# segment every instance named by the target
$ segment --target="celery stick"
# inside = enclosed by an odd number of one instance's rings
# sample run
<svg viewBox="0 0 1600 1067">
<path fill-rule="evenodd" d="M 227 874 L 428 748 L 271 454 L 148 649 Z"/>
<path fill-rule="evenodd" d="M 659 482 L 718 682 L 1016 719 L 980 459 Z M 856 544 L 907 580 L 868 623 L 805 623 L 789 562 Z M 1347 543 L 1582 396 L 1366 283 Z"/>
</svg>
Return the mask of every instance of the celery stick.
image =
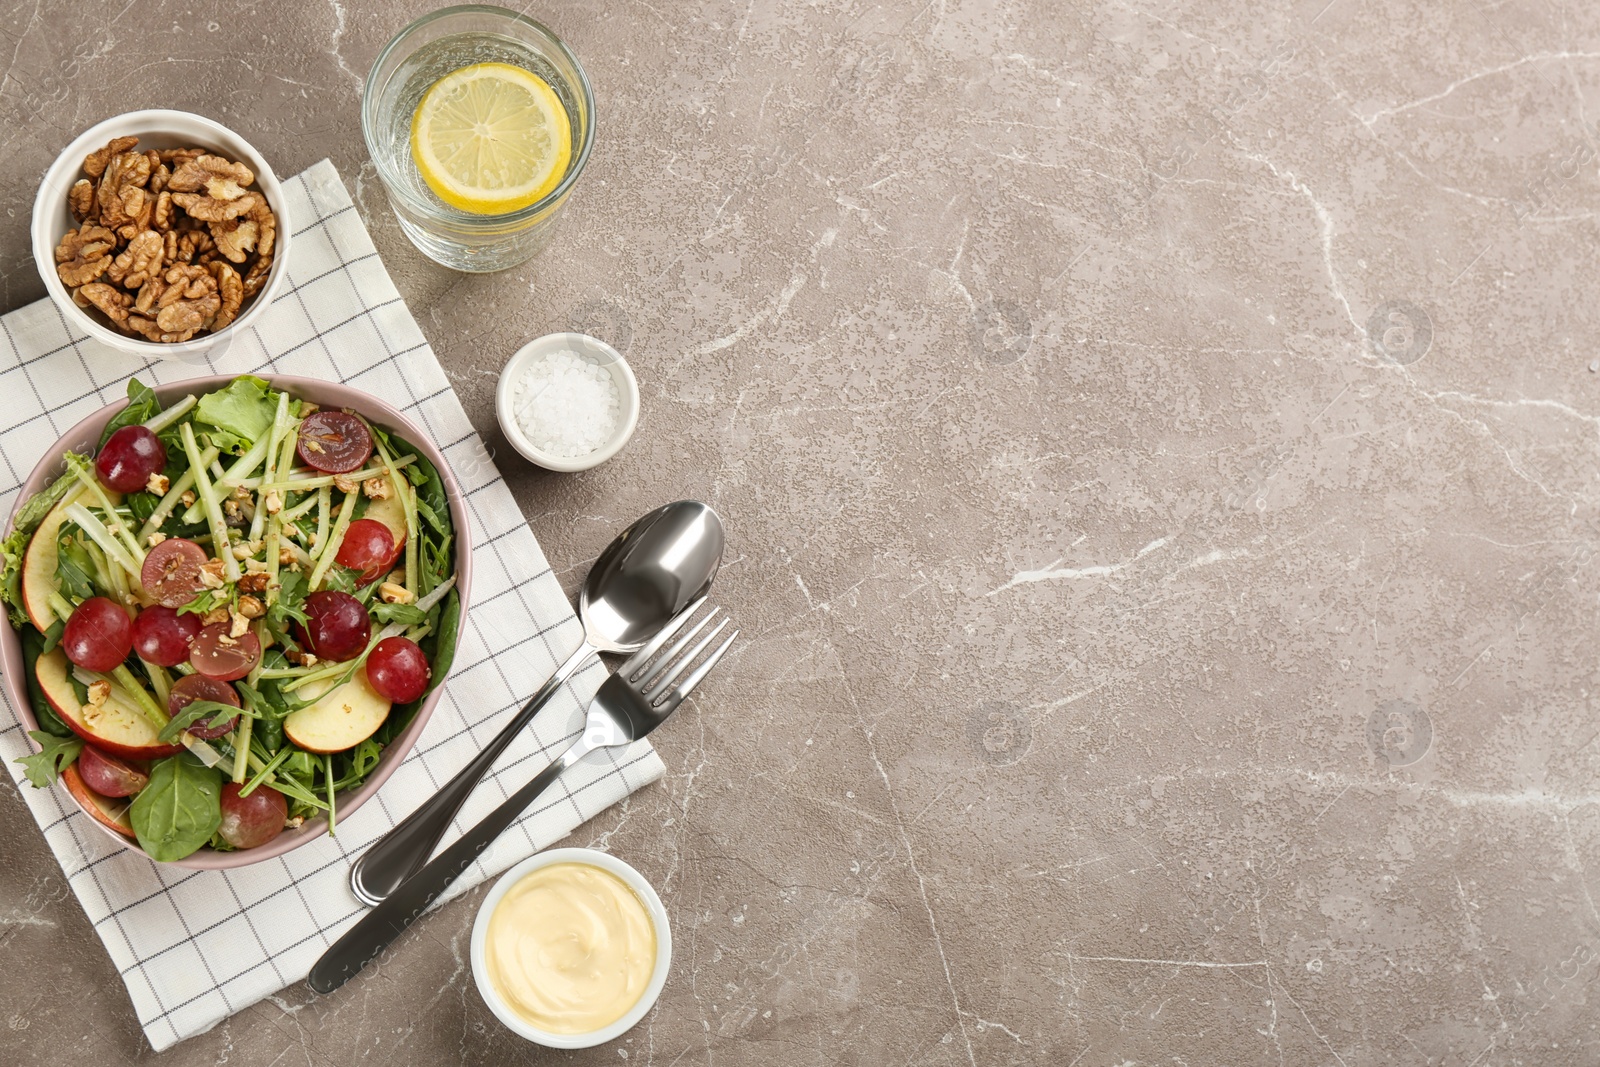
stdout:
<svg viewBox="0 0 1600 1067">
<path fill-rule="evenodd" d="M 159 433 L 179 420 L 192 408 L 196 405 L 197 399 L 194 395 L 190 394 L 142 424 L 154 433 Z"/>
<path fill-rule="evenodd" d="M 331 486 L 322 486 L 317 491 L 318 525 L 313 547 L 318 549 L 326 540 L 329 532 L 331 505 Z"/>
<path fill-rule="evenodd" d="M 75 502 L 67 507 L 64 512 L 65 516 L 80 527 L 107 555 L 113 561 L 136 578 L 140 575 L 142 554 L 137 562 L 119 541 L 106 529 L 105 525 L 81 504 Z"/>
<path fill-rule="evenodd" d="M 316 494 L 308 494 L 306 499 L 292 507 L 284 510 L 279 514 L 284 522 L 291 522 L 308 513 L 313 509 L 318 507 L 320 502 L 320 491 Z"/>
<path fill-rule="evenodd" d="M 369 467 L 343 475 L 321 475 L 298 479 L 288 479 L 271 483 L 256 479 L 248 479 L 241 483 L 248 488 L 264 490 L 276 489 L 280 490 L 301 491 L 333 484 L 336 479 L 348 478 L 354 481 L 361 481 L 387 473 L 386 467 Z M 414 463 L 416 457 L 409 455 L 393 462 L 394 469 L 401 469 Z"/>
<path fill-rule="evenodd" d="M 273 423 L 267 440 L 265 454 L 266 466 L 263 472 L 264 480 L 271 481 L 275 477 L 278 446 L 289 421 L 288 407 L 289 403 L 289 396 L 287 392 L 280 392 L 279 400 Z M 265 525 L 266 513 L 264 498 L 258 497 L 256 510 L 251 527 L 251 539 L 255 540 L 261 537 Z"/>
<path fill-rule="evenodd" d="M 121 537 L 130 550 L 133 558 L 142 564 L 144 552 L 138 540 L 122 521 L 100 484 L 95 474 L 91 472 L 90 465 L 79 458 L 75 463 L 73 454 L 68 453 L 67 466 L 88 490 L 107 516 L 111 532 Z M 132 573 L 139 573 L 136 567 Z M 82 507 L 81 502 L 74 506 Z"/>
<path fill-rule="evenodd" d="M 318 544 L 313 557 L 317 562 L 307 587 L 313 592 L 318 589 L 323 578 L 337 555 L 338 547 L 353 517 L 354 506 L 358 498 L 358 493 L 347 493 L 341 505 L 340 511 L 332 531 L 326 541 Z"/>
<path fill-rule="evenodd" d="M 163 706 L 167 706 L 171 688 L 171 681 L 165 669 L 160 666 L 145 660 L 141 657 L 140 661 L 151 681 L 157 701 Z"/>
<path fill-rule="evenodd" d="M 197 492 L 204 505 L 213 540 L 213 554 L 222 559 L 228 582 L 236 582 L 240 576 L 238 562 L 231 553 L 228 529 L 224 521 L 220 506 L 212 495 L 209 478 L 205 470 L 191 424 L 186 423 L 180 428 L 184 448 L 194 474 Z"/>
<path fill-rule="evenodd" d="M 151 533 L 155 532 L 165 521 L 180 502 L 182 494 L 194 485 L 194 473 L 190 470 L 181 475 L 176 482 L 169 487 L 169 491 L 162 499 L 155 510 L 140 529 L 138 537 L 141 544 L 146 543 Z M 209 464 L 218 454 L 216 447 L 209 447 L 201 454 L 202 464 Z"/>
<path fill-rule="evenodd" d="M 249 477 L 267 456 L 267 444 L 264 440 L 258 442 L 226 470 L 213 484 L 213 493 L 218 499 L 219 504 L 231 494 L 232 490 Z M 193 524 L 202 520 L 204 507 L 198 500 L 181 516 L 184 524 Z M 215 468 L 215 463 L 210 465 Z"/>
<path fill-rule="evenodd" d="M 52 611 L 63 622 L 68 621 L 76 608 L 57 590 L 53 590 L 48 594 L 47 601 Z"/>
</svg>

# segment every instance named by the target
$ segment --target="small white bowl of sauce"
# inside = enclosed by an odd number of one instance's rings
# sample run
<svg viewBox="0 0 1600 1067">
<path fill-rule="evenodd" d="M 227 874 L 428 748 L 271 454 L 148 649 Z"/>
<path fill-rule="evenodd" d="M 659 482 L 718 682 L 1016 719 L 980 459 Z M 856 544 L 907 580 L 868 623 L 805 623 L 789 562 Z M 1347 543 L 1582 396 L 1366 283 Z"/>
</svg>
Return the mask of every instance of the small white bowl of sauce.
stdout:
<svg viewBox="0 0 1600 1067">
<path fill-rule="evenodd" d="M 559 1049 L 587 1048 L 616 1039 L 640 1021 L 655 1004 L 670 969 L 671 939 L 667 913 L 654 889 L 634 868 L 606 853 L 581 847 L 542 851 L 507 871 L 482 901 L 471 935 L 471 964 L 476 985 L 489 1008 L 507 1028 L 536 1044 Z"/>
</svg>

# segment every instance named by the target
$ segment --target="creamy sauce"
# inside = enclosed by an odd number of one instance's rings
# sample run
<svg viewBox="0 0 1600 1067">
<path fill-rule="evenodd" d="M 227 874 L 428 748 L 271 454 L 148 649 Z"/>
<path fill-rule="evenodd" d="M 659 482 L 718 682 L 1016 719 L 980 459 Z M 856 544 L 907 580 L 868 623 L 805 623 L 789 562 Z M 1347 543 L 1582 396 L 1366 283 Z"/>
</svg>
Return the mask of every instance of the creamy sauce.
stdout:
<svg viewBox="0 0 1600 1067">
<path fill-rule="evenodd" d="M 586 863 L 562 862 L 535 870 L 515 883 L 496 906 L 490 917 L 485 946 L 485 963 L 493 987 L 514 1012 L 535 1028 L 557 1034 L 583 1034 L 604 1028 L 624 1016 L 640 999 L 654 972 L 657 952 L 656 932 L 650 916 L 640 899 L 625 882 L 602 868 Z"/>
</svg>

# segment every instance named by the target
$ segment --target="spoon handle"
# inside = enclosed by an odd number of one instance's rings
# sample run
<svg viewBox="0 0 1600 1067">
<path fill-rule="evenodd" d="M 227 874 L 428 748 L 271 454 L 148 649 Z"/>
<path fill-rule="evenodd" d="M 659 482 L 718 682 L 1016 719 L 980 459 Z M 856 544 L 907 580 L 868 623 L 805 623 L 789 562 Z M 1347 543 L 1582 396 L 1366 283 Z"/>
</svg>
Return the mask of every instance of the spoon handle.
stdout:
<svg viewBox="0 0 1600 1067">
<path fill-rule="evenodd" d="M 462 770 L 361 855 L 351 869 L 350 884 L 357 898 L 370 905 L 378 905 L 425 864 L 468 796 L 502 752 L 573 673 L 598 652 L 585 640 L 510 722 Z"/>
<path fill-rule="evenodd" d="M 393 894 L 364 915 L 321 956 L 308 975 L 308 983 L 315 992 L 323 995 L 337 989 L 367 965 L 414 923 L 477 858 L 485 851 L 559 775 L 594 747 L 582 736 L 572 747 L 395 890 Z"/>
</svg>

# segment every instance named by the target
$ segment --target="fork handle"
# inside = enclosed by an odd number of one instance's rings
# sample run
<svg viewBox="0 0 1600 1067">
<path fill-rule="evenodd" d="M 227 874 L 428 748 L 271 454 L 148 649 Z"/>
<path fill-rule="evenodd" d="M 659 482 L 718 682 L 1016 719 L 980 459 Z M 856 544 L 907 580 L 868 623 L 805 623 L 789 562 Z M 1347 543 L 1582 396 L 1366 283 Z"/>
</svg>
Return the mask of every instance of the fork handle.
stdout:
<svg viewBox="0 0 1600 1067">
<path fill-rule="evenodd" d="M 323 995 L 340 987 L 372 961 L 426 911 L 463 872 L 487 849 L 562 772 L 594 748 L 582 735 L 573 746 L 510 797 L 361 918 L 332 945 L 315 964 L 307 979 L 312 990 Z"/>
<path fill-rule="evenodd" d="M 524 707 L 461 771 L 361 855 L 351 869 L 350 882 L 353 893 L 366 904 L 376 906 L 425 865 L 464 802 L 501 753 L 576 670 L 599 652 L 585 640 Z"/>
</svg>

